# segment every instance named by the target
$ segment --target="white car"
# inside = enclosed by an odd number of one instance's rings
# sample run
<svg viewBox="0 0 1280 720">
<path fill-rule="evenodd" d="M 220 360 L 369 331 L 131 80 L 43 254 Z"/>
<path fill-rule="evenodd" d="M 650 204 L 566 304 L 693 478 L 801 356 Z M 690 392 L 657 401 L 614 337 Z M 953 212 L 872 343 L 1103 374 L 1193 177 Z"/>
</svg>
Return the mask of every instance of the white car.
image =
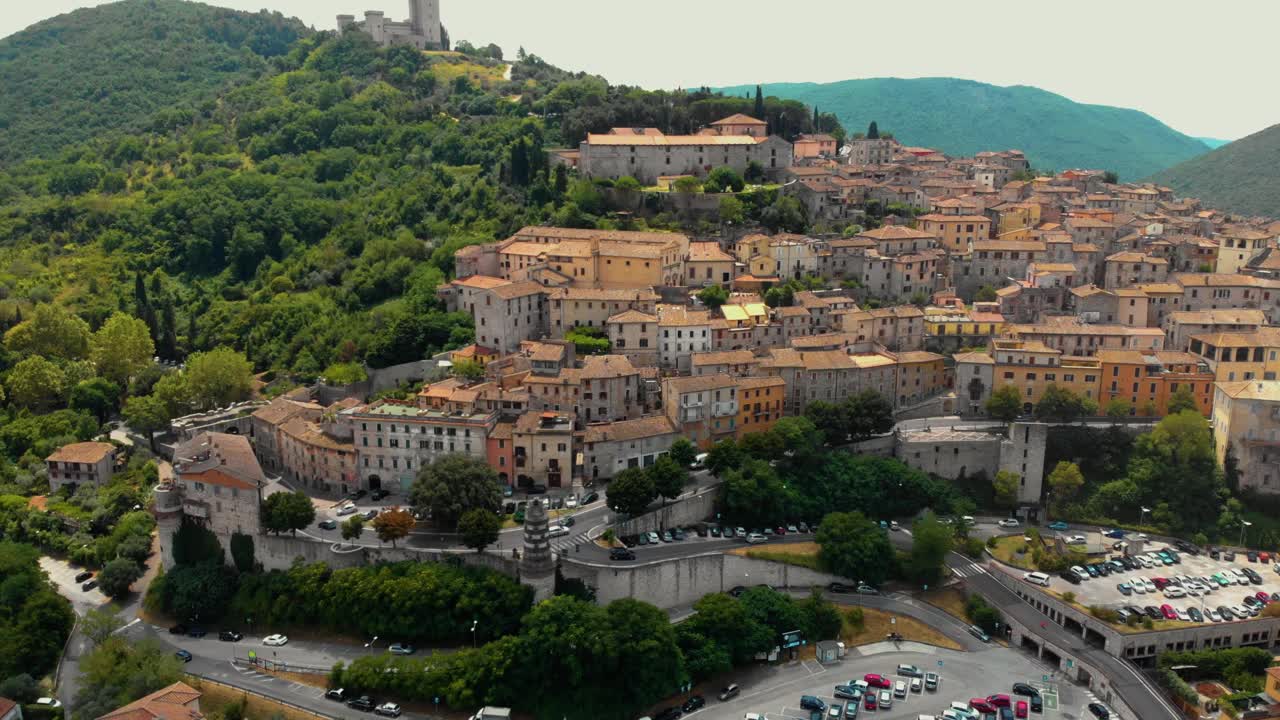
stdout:
<svg viewBox="0 0 1280 720">
<path fill-rule="evenodd" d="M 1185 609 L 1176 609 L 1176 615 L 1180 621 L 1189 622 L 1191 618 Z"/>
<path fill-rule="evenodd" d="M 1015 528 L 1020 526 L 1020 522 L 1014 518 L 1009 518 L 998 521 L 998 525 L 1001 527 L 1010 528 Z"/>
<path fill-rule="evenodd" d="M 553 524 L 548 527 L 548 537 L 557 537 L 567 535 L 571 532 L 569 528 L 559 524 Z"/>
<path fill-rule="evenodd" d="M 1150 569 L 1152 565 L 1151 561 L 1144 555 L 1139 555 L 1134 558 L 1141 566 L 1146 569 Z"/>
<path fill-rule="evenodd" d="M 1170 599 L 1175 599 L 1185 597 L 1187 593 L 1182 588 L 1175 586 L 1167 586 L 1164 591 L 1164 597 Z"/>
<path fill-rule="evenodd" d="M 273 634 L 263 638 L 263 644 L 267 646 L 282 646 L 287 644 L 288 640 L 287 636 L 279 634 Z"/>
<path fill-rule="evenodd" d="M 1248 618 L 1253 614 L 1250 609 L 1240 605 L 1236 605 L 1232 606 L 1229 606 L 1233 613 L 1240 618 Z"/>
<path fill-rule="evenodd" d="M 1070 569 L 1077 574 L 1080 578 L 1084 579 L 1088 579 L 1091 577 L 1085 569 L 1080 566 L 1072 566 Z"/>
<path fill-rule="evenodd" d="M 336 514 L 339 516 L 345 516 L 354 513 L 357 509 L 354 503 L 348 502 L 339 507 Z"/>
<path fill-rule="evenodd" d="M 578 499 L 576 494 L 570 494 L 565 500 L 565 508 L 573 508 L 577 507 L 578 503 Z"/>
<path fill-rule="evenodd" d="M 1142 578 L 1143 585 L 1148 593 L 1154 593 L 1158 591 L 1153 581 L 1148 578 Z"/>
<path fill-rule="evenodd" d="M 1146 591 L 1145 586 L 1142 582 L 1140 578 L 1136 578 L 1129 584 L 1133 592 L 1139 594 L 1145 594 Z"/>
<path fill-rule="evenodd" d="M 654 545 L 660 544 L 661 541 L 659 535 L 655 531 L 651 531 L 647 533 L 648 543 Z"/>
<path fill-rule="evenodd" d="M 36 700 L 35 705 L 53 708 L 59 708 L 63 705 L 59 699 L 48 697 L 41 697 Z"/>
<path fill-rule="evenodd" d="M 751 533 L 747 535 L 746 541 L 751 544 L 756 544 L 763 543 L 767 542 L 767 537 L 760 533 Z"/>
<path fill-rule="evenodd" d="M 1212 622 L 1222 622 L 1222 617 L 1215 609 L 1209 608 L 1205 610 L 1204 615 L 1206 618 Z"/>
</svg>

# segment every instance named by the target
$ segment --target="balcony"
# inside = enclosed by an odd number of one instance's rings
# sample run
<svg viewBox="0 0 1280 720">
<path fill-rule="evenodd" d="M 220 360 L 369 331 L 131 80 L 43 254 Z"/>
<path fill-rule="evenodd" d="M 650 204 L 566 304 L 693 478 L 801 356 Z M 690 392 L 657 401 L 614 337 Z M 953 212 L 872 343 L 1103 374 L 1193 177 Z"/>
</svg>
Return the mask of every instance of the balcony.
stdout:
<svg viewBox="0 0 1280 720">
<path fill-rule="evenodd" d="M 737 414 L 738 409 L 736 403 L 732 402 L 716 402 L 713 407 L 713 416 L 718 417 L 723 417 Z"/>
<path fill-rule="evenodd" d="M 204 519 L 209 518 L 209 510 L 206 504 L 199 502 L 184 500 L 182 507 L 184 514 L 193 517 Z"/>
</svg>

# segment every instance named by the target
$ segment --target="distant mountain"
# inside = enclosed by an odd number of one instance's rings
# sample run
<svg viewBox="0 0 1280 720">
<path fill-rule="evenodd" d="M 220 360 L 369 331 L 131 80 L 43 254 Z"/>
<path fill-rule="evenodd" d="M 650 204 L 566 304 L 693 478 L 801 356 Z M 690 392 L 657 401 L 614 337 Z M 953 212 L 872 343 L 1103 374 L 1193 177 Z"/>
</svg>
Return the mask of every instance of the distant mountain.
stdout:
<svg viewBox="0 0 1280 720">
<path fill-rule="evenodd" d="M 293 41 L 310 32 L 301 22 L 276 13 L 244 13 L 181 0 L 126 0 L 77 11 L 41 22 L 0 41 L 0 165 L 35 155 L 46 155 L 110 129 L 137 127 L 159 109 L 177 108 L 210 97 L 218 88 L 254 78 L 269 68 L 268 58 L 286 53 Z"/>
<path fill-rule="evenodd" d="M 1037 169 L 1094 168 L 1112 170 L 1128 181 L 1143 177 L 1203 153 L 1209 149 L 1201 142 L 1176 131 L 1148 115 L 1135 110 L 1078 103 L 1035 87 L 1019 86 L 1003 87 L 953 78 L 896 79 L 873 78 L 823 84 L 803 83 L 765 85 L 765 94 L 794 99 L 836 114 L 849 133 L 864 131 L 873 119 L 882 132 L 891 132 L 905 144 L 937 148 L 951 154 L 967 155 L 982 150 L 1021 149 Z M 728 95 L 754 91 L 754 85 L 722 88 Z"/>
<path fill-rule="evenodd" d="M 1233 141 L 1207 137 L 1196 137 L 1195 139 L 1199 140 L 1211 149 L 1215 149 L 1228 144 Z"/>
<path fill-rule="evenodd" d="M 1209 205 L 1242 214 L 1280 217 L 1280 123 L 1151 176 L 1153 181 L 1172 187 L 1181 195 L 1197 197 Z"/>
</svg>

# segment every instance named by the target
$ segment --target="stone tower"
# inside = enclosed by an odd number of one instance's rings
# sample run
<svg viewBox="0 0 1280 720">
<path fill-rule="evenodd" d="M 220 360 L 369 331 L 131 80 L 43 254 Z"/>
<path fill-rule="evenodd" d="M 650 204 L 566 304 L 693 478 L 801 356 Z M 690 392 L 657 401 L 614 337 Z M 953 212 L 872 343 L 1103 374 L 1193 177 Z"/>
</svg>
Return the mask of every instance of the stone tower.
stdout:
<svg viewBox="0 0 1280 720">
<path fill-rule="evenodd" d="M 554 591 L 555 575 L 555 562 L 551 549 L 548 533 L 548 515 L 542 500 L 532 500 L 527 507 L 524 528 L 524 547 L 520 564 L 521 582 L 535 589 L 534 603 L 538 603 L 551 597 Z"/>
<path fill-rule="evenodd" d="M 157 522 L 157 531 L 159 535 L 162 565 L 165 570 L 171 570 L 175 564 L 173 553 L 173 537 L 180 528 L 183 516 L 182 497 L 175 482 L 167 478 L 154 488 L 152 512 Z"/>
<path fill-rule="evenodd" d="M 410 10 L 410 22 L 414 35 L 421 36 L 424 40 L 426 47 L 439 47 L 441 43 L 441 28 L 439 0 L 409 0 Z"/>
</svg>

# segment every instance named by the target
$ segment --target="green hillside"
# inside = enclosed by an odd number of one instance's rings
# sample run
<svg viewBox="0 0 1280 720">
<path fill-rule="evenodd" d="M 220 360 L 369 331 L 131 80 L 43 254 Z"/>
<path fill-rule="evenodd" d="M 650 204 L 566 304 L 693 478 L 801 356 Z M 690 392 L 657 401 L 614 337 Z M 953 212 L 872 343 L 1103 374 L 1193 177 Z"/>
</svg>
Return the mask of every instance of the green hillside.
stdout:
<svg viewBox="0 0 1280 720">
<path fill-rule="evenodd" d="M 1180 194 L 1199 198 L 1211 206 L 1244 214 L 1280 217 L 1280 125 L 1273 126 L 1156 174 L 1150 179 L 1175 189 Z"/>
<path fill-rule="evenodd" d="M 938 148 L 950 154 L 968 155 L 981 150 L 1019 149 L 1025 152 L 1034 166 L 1043 170 L 1077 167 L 1109 169 L 1130 180 L 1146 176 L 1208 151 L 1204 143 L 1175 131 L 1150 116 L 1134 110 L 1078 103 L 1041 89 L 1024 86 L 1003 87 L 953 78 L 898 79 L 872 78 L 823 84 L 803 83 L 765 85 L 766 94 L 795 99 L 835 114 L 843 125 L 852 132 L 865 129 L 874 119 L 882 132 L 891 132 L 905 144 Z M 754 91 L 754 85 L 722 88 L 729 95 Z"/>
<path fill-rule="evenodd" d="M 35 155 L 45 155 L 109 129 L 138 127 L 160 109 L 181 109 L 205 98 L 220 87 L 254 78 L 269 67 L 269 58 L 283 54 L 295 40 L 309 32 L 300 22 L 272 12 L 246 13 L 177 0 L 124 0 L 113 4 L 73 12 L 44 21 L 0 41 L 0 153 L 0 165 Z"/>
</svg>

